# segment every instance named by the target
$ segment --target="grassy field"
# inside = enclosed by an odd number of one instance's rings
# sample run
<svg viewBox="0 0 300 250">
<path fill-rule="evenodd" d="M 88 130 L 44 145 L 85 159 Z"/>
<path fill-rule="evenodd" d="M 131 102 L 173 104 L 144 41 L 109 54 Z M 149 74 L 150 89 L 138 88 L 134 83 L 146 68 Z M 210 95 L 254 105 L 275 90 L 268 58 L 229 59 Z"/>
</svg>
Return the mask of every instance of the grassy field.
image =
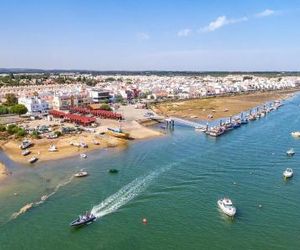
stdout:
<svg viewBox="0 0 300 250">
<path fill-rule="evenodd" d="M 191 119 L 202 119 L 204 120 L 215 119 L 232 116 L 256 107 L 265 103 L 269 101 L 286 98 L 297 90 L 284 90 L 286 91 L 259 92 L 250 94 L 231 96 L 221 97 L 217 97 L 179 101 L 161 103 L 153 107 L 153 110 L 158 113 L 167 116 L 174 116 Z M 207 118 L 212 114 L 213 118 Z"/>
</svg>

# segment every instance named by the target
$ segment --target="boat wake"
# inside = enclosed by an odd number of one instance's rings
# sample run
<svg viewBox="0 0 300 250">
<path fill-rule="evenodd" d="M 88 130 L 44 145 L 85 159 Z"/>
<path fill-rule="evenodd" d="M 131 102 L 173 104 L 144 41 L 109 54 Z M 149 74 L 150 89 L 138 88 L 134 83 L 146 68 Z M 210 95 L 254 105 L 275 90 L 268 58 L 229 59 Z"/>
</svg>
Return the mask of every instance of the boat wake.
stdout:
<svg viewBox="0 0 300 250">
<path fill-rule="evenodd" d="M 114 212 L 118 210 L 121 207 L 125 205 L 140 194 L 141 193 L 146 190 L 146 189 L 151 183 L 154 179 L 167 170 L 172 166 L 170 166 L 157 171 L 155 171 L 146 176 L 139 177 L 134 180 L 122 188 L 117 192 L 104 200 L 99 204 L 93 207 L 91 211 L 92 214 L 99 218 Z"/>
<path fill-rule="evenodd" d="M 60 183 L 55 187 L 51 193 L 41 196 L 40 200 L 34 202 L 28 203 L 22 207 L 19 211 L 14 213 L 11 215 L 11 219 L 15 219 L 22 214 L 26 213 L 29 210 L 34 207 L 36 207 L 40 205 L 45 202 L 48 198 L 55 194 L 60 188 L 70 183 L 74 177 L 73 176 L 64 182 Z"/>
</svg>

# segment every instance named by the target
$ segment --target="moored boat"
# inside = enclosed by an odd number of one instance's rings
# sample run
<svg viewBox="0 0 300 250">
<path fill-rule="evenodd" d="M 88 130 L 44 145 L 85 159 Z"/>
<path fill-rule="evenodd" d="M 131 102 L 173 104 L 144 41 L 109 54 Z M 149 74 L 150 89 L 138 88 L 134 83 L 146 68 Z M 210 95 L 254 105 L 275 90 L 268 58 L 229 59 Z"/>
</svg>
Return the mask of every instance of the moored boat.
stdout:
<svg viewBox="0 0 300 250">
<path fill-rule="evenodd" d="M 129 133 L 125 132 L 120 128 L 115 129 L 113 128 L 108 128 L 108 131 L 106 132 L 107 134 L 118 138 L 127 139 L 129 138 Z"/>
<path fill-rule="evenodd" d="M 236 209 L 233 205 L 232 201 L 228 198 L 225 198 L 218 200 L 218 202 L 217 202 L 219 207 L 222 211 L 222 212 L 228 216 L 233 217 L 236 213 Z"/>
<path fill-rule="evenodd" d="M 207 134 L 213 137 L 217 137 L 223 134 L 225 131 L 222 127 L 216 126 L 217 127 L 213 127 L 206 131 L 206 135 Z"/>
<path fill-rule="evenodd" d="M 48 150 L 50 152 L 56 152 L 57 151 L 57 147 L 55 145 L 51 145 Z"/>
<path fill-rule="evenodd" d="M 293 175 L 293 170 L 291 168 L 287 168 L 283 173 L 283 176 L 286 178 L 291 178 Z"/>
<path fill-rule="evenodd" d="M 23 150 L 21 154 L 24 156 L 28 155 L 32 152 L 31 151 L 30 152 L 27 148 L 26 150 Z"/>
<path fill-rule="evenodd" d="M 25 149 L 31 146 L 32 144 L 33 143 L 29 140 L 25 139 L 25 141 L 24 139 L 20 145 L 20 149 Z"/>
<path fill-rule="evenodd" d="M 285 153 L 289 156 L 291 156 L 295 155 L 295 152 L 293 148 L 290 149 Z"/>
<path fill-rule="evenodd" d="M 28 159 L 29 164 L 30 163 L 33 163 L 37 161 L 38 159 L 38 158 L 34 156 Z"/>
<path fill-rule="evenodd" d="M 81 153 L 80 156 L 80 158 L 84 159 L 87 158 L 87 155 L 83 153 Z"/>
<path fill-rule="evenodd" d="M 84 169 L 81 170 L 75 174 L 73 175 L 76 177 L 84 177 L 88 176 L 88 172 L 83 170 Z"/>
<path fill-rule="evenodd" d="M 120 171 L 117 169 L 111 169 L 107 172 L 111 173 L 115 174 L 113 173 L 118 173 Z"/>
<path fill-rule="evenodd" d="M 292 136 L 297 138 L 300 137 L 300 131 L 294 131 L 296 132 L 291 132 L 291 134 Z"/>
</svg>

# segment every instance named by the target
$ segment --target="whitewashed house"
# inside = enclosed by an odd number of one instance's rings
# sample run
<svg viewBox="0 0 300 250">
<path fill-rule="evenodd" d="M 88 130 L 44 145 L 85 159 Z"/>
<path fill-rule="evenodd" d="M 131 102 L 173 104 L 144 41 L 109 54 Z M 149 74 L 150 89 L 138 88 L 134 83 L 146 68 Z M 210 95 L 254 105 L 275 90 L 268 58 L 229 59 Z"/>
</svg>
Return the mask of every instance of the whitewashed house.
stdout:
<svg viewBox="0 0 300 250">
<path fill-rule="evenodd" d="M 44 100 L 39 98 L 39 97 L 33 96 L 35 97 L 22 97 L 18 98 L 18 103 L 20 104 L 22 104 L 27 107 L 28 113 L 35 113 L 39 112 L 42 113 L 46 112 L 49 108 L 49 103 Z"/>
</svg>

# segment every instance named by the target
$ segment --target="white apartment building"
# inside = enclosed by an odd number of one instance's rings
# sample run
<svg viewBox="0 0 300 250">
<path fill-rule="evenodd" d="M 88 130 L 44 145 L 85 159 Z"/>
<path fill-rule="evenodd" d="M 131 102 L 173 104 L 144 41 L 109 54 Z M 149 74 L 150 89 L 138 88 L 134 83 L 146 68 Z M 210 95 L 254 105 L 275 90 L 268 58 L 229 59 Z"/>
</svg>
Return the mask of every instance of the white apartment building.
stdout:
<svg viewBox="0 0 300 250">
<path fill-rule="evenodd" d="M 89 89 L 89 94 L 92 99 L 93 102 L 95 103 L 99 103 L 109 100 L 110 96 L 110 95 L 109 91 L 105 90 L 103 90 L 94 88 L 90 90 Z"/>
<path fill-rule="evenodd" d="M 45 112 L 49 109 L 49 105 L 46 101 L 39 98 L 39 97 L 33 96 L 35 97 L 22 97 L 18 98 L 18 103 L 21 104 L 22 104 L 27 107 L 28 113 L 32 113 L 41 112 L 41 113 Z"/>
</svg>

